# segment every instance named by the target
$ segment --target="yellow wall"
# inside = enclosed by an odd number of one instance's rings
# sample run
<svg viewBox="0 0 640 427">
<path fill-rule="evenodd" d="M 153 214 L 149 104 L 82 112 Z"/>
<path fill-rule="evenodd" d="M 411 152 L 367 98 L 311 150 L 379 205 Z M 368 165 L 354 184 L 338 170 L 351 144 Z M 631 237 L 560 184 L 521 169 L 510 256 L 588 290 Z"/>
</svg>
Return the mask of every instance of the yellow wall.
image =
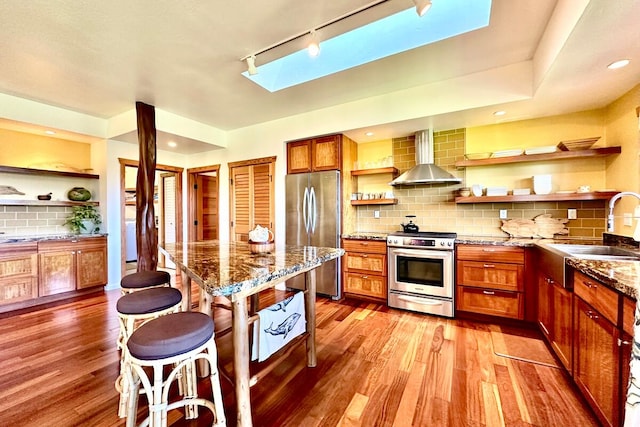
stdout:
<svg viewBox="0 0 640 427">
<path fill-rule="evenodd" d="M 90 154 L 90 144 L 8 130 L 0 128 L 0 161 L 0 165 L 20 167 L 28 167 L 52 170 L 57 170 L 54 165 L 64 165 L 82 171 L 91 167 Z"/>
<path fill-rule="evenodd" d="M 598 147 L 616 145 L 608 142 L 606 135 L 606 109 L 599 109 L 563 115 L 470 128 L 466 130 L 466 153 L 492 152 L 509 149 L 524 149 L 545 146 L 556 146 L 560 141 L 600 136 L 600 140 L 594 145 Z M 469 167 L 466 171 L 466 185 L 480 184 L 484 186 L 507 186 L 508 190 L 515 188 L 532 188 L 532 176 L 539 174 L 552 174 L 553 191 L 571 191 L 582 185 L 589 185 L 594 190 L 609 188 L 606 181 L 605 161 L 602 157 L 582 160 L 564 160 L 539 163 L 535 162 L 485 167 Z"/>
<path fill-rule="evenodd" d="M 392 139 L 361 143 L 357 144 L 358 169 L 368 169 L 388 166 L 387 161 L 393 166 L 392 153 Z M 388 185 L 392 178 L 391 174 L 381 174 L 377 175 L 366 175 L 357 177 L 357 191 L 362 193 L 373 194 L 386 193 L 392 191 L 392 188 Z"/>
<path fill-rule="evenodd" d="M 613 103 L 609 105 L 606 111 L 607 130 L 607 138 L 611 145 L 620 145 L 623 153 L 607 160 L 606 181 L 611 187 L 619 190 L 640 192 L 639 136 L 640 123 L 636 113 L 636 107 L 640 106 L 640 84 Z M 624 213 L 633 213 L 635 207 L 638 203 L 637 199 L 630 197 L 624 197 L 617 202 L 614 213 L 615 217 L 615 233 L 624 235 L 632 236 L 636 222 L 631 226 L 624 226 L 622 217 Z"/>
</svg>

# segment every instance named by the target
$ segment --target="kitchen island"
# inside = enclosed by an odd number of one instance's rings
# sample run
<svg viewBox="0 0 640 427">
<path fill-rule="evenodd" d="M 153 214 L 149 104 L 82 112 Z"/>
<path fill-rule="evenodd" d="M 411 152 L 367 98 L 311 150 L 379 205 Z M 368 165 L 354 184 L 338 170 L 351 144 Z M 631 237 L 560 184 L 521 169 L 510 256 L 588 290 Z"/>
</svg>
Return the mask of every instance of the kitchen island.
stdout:
<svg viewBox="0 0 640 427">
<path fill-rule="evenodd" d="M 248 243 L 241 242 L 200 241 L 202 242 L 167 243 L 161 250 L 170 260 L 176 264 L 182 275 L 183 290 L 187 309 L 191 309 L 191 281 L 196 282 L 202 289 L 199 305 L 199 310 L 211 316 L 211 299 L 217 295 L 230 298 L 233 313 L 232 330 L 234 353 L 234 377 L 237 408 L 237 425 L 242 426 L 252 426 L 250 398 L 251 379 L 249 369 L 250 358 L 249 345 L 249 327 L 250 317 L 247 298 L 256 295 L 263 290 L 271 288 L 299 274 L 305 274 L 307 287 L 305 297 L 306 302 L 307 338 L 307 365 L 312 368 L 316 365 L 315 342 L 315 268 L 326 262 L 344 255 L 344 249 L 334 248 L 284 245 L 278 246 L 270 253 L 252 254 Z"/>
</svg>

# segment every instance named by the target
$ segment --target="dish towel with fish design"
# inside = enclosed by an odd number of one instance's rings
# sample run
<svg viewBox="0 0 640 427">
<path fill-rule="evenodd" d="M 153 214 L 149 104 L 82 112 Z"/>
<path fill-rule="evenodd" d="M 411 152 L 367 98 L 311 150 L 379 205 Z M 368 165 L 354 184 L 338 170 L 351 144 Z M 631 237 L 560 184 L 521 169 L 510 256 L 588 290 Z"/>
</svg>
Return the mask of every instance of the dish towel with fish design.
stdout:
<svg viewBox="0 0 640 427">
<path fill-rule="evenodd" d="M 301 291 L 284 300 L 258 312 L 259 318 L 259 327 L 254 329 L 254 337 L 252 349 L 252 359 L 261 362 L 265 360 L 292 340 L 306 331 L 306 324 L 304 295 Z"/>
</svg>

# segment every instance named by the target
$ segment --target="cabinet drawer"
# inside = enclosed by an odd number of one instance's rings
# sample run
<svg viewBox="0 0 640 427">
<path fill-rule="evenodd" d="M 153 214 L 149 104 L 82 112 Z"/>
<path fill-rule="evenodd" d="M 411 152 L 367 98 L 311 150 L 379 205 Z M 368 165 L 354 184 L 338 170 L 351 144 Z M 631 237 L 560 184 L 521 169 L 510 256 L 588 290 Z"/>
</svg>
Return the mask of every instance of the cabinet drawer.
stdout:
<svg viewBox="0 0 640 427">
<path fill-rule="evenodd" d="M 387 272 L 387 268 L 386 255 L 369 253 L 350 252 L 346 252 L 344 263 L 346 269 L 351 272 L 357 272 L 381 275 L 386 276 Z"/>
<path fill-rule="evenodd" d="M 457 284 L 467 286 L 497 289 L 512 291 L 523 291 L 523 282 L 524 266 L 517 264 L 496 263 L 492 262 L 462 261 L 457 261 Z"/>
<path fill-rule="evenodd" d="M 462 286 L 457 286 L 458 292 L 456 306 L 457 310 L 516 319 L 524 319 L 524 301 L 522 293 L 493 290 Z"/>
<path fill-rule="evenodd" d="M 18 257 L 11 259 L 0 259 L 0 279 L 6 279 L 14 276 L 29 275 L 37 275 L 37 255 L 35 254 Z"/>
<path fill-rule="evenodd" d="M 7 304 L 32 299 L 38 297 L 38 287 L 36 278 L 30 276 L 28 277 L 15 277 L 10 280 L 0 280 L 0 304 Z"/>
<path fill-rule="evenodd" d="M 577 271 L 574 273 L 574 293 L 591 306 L 616 326 L 618 317 L 618 293 L 612 289 L 601 283 Z"/>
<path fill-rule="evenodd" d="M 524 248 L 518 247 L 483 245 L 458 245 L 456 248 L 457 258 L 462 260 L 487 261 L 497 263 L 511 263 L 524 264 L 525 255 Z"/>
<path fill-rule="evenodd" d="M 386 241 L 370 240 L 343 239 L 343 248 L 348 252 L 362 252 L 373 253 L 386 254 L 387 250 Z"/>
<path fill-rule="evenodd" d="M 387 281 L 386 277 L 382 276 L 351 273 L 346 273 L 345 276 L 344 293 L 351 293 L 386 300 L 387 298 Z"/>
</svg>

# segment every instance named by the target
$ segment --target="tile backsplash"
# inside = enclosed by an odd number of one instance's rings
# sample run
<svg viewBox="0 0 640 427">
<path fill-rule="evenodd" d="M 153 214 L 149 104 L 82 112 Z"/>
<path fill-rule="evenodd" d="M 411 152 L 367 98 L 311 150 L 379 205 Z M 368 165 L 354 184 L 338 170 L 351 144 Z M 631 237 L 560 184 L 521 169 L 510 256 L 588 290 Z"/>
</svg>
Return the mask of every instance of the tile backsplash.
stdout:
<svg viewBox="0 0 640 427">
<path fill-rule="evenodd" d="M 71 213 L 73 207 L 59 206 L 28 206 L 0 205 L 0 232 L 4 236 L 44 235 L 53 234 L 63 234 L 71 232 L 64 224 L 65 220 Z"/>
<path fill-rule="evenodd" d="M 424 231 L 454 231 L 461 235 L 508 236 L 500 228 L 503 222 L 499 217 L 499 210 L 507 209 L 507 219 L 532 219 L 539 214 L 550 214 L 555 218 L 567 218 L 567 208 L 577 209 L 577 219 L 568 221 L 569 236 L 601 238 L 606 226 L 606 201 L 492 203 L 456 204 L 455 199 L 459 189 L 465 185 L 465 169 L 457 170 L 454 165 L 456 161 L 463 159 L 465 150 L 465 128 L 453 130 L 434 132 L 434 160 L 437 165 L 463 179 L 462 184 L 433 184 L 391 187 L 398 201 L 397 205 L 371 205 L 358 207 L 356 231 L 366 231 L 386 233 L 401 230 L 400 224 L 407 221 L 406 215 L 416 215 L 414 222 Z M 394 165 L 401 173 L 415 165 L 415 145 L 413 136 L 398 138 L 392 140 Z M 380 211 L 380 218 L 374 218 L 374 211 Z"/>
</svg>

